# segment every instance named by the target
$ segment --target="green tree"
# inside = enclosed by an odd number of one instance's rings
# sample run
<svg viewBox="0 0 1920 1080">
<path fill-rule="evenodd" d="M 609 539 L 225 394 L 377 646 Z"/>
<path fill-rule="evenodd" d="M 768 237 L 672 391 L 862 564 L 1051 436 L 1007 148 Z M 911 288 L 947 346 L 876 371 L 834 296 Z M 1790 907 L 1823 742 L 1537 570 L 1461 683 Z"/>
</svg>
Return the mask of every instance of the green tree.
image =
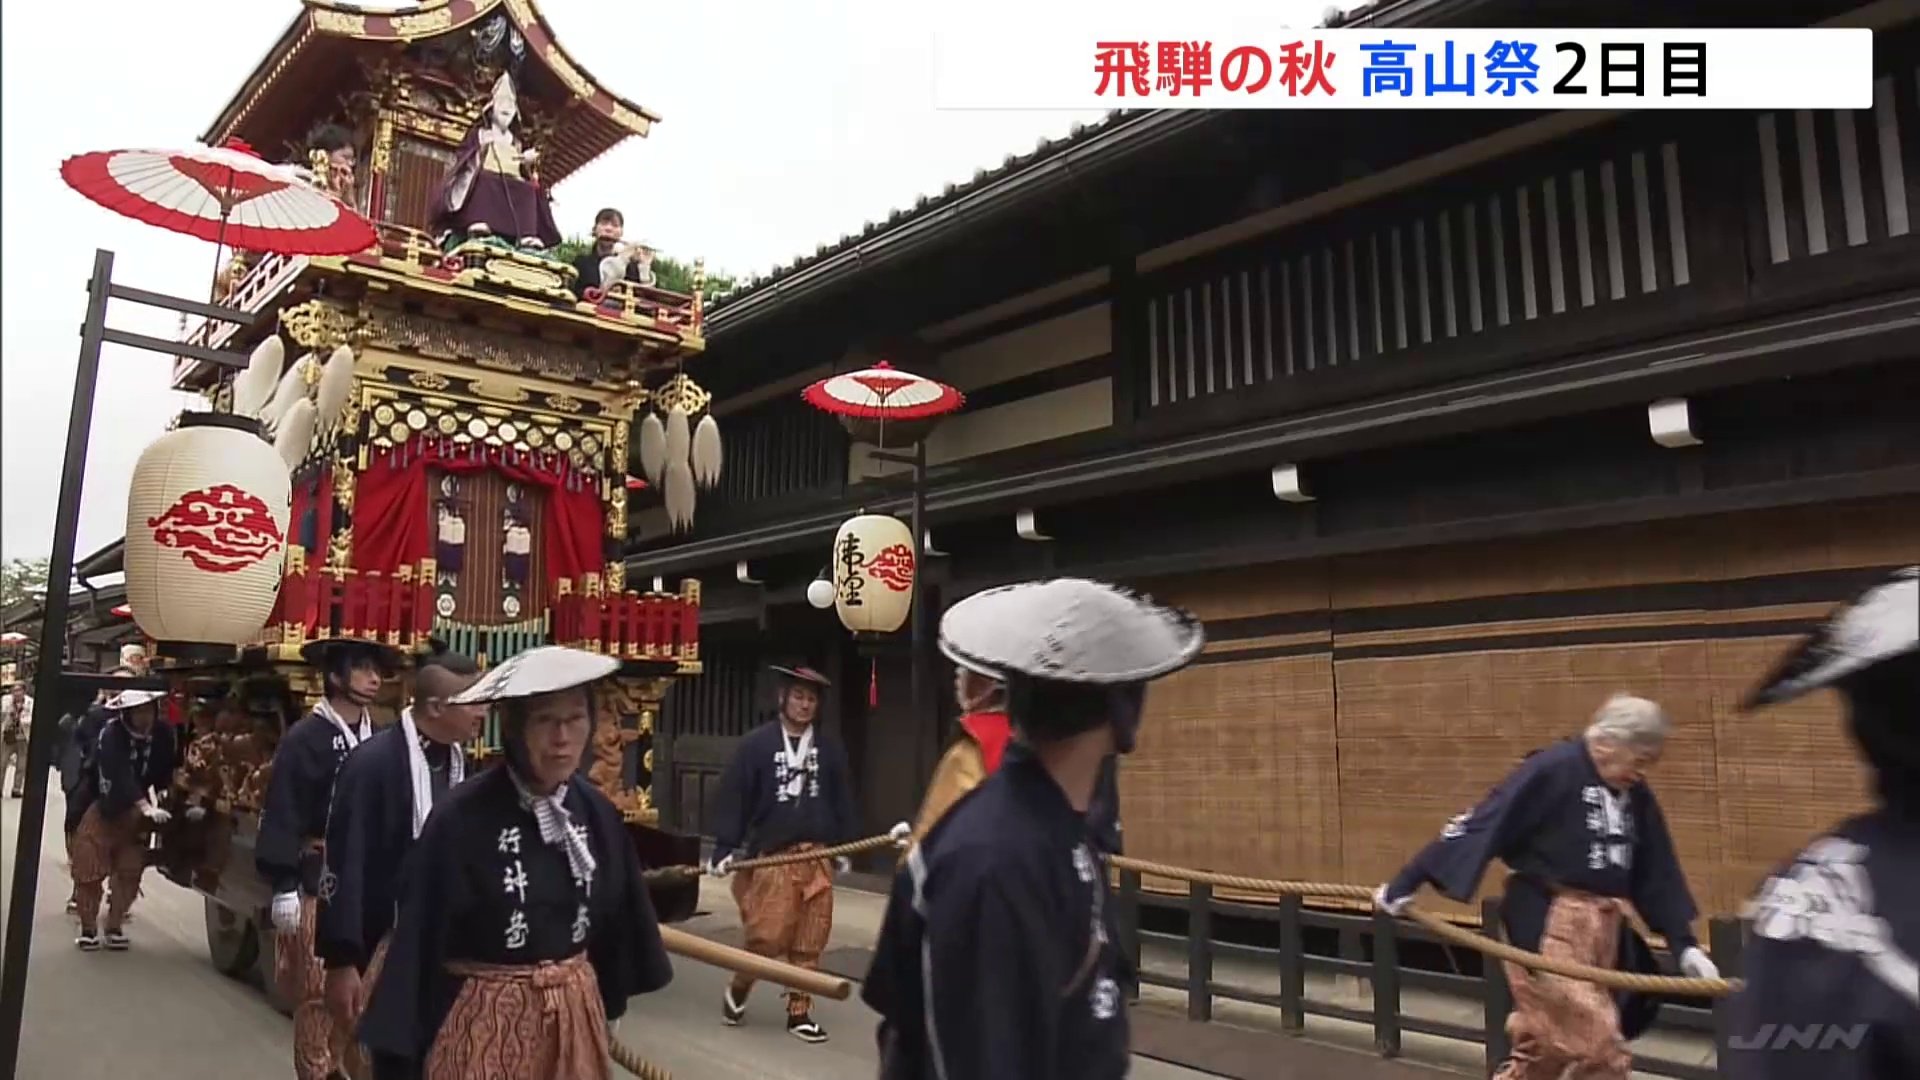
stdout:
<svg viewBox="0 0 1920 1080">
<path fill-rule="evenodd" d="M 17 601 L 45 588 L 49 570 L 49 560 L 45 558 L 31 559 L 13 558 L 0 565 L 0 607 L 10 606 Z"/>
<path fill-rule="evenodd" d="M 693 291 L 693 265 L 656 252 L 653 267 L 659 289 L 688 294 Z M 591 249 L 592 240 L 573 235 L 549 250 L 550 257 L 570 264 Z M 731 291 L 736 285 L 736 279 L 709 269 L 703 293 L 710 298 Z"/>
</svg>

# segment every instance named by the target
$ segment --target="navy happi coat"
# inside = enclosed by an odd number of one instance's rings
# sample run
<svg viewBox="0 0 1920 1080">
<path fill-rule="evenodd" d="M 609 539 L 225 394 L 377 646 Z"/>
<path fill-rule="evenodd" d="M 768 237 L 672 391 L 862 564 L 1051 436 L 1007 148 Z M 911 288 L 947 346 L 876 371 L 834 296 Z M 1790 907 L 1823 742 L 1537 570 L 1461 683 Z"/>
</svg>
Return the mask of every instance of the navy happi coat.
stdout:
<svg viewBox="0 0 1920 1080">
<path fill-rule="evenodd" d="M 333 786 L 333 807 L 327 824 L 324 880 L 330 884 L 317 916 L 315 952 L 329 968 L 352 966 L 364 972 L 378 944 L 391 928 L 403 861 L 414 844 L 412 766 L 404 725 L 397 723 L 371 737 L 348 755 Z M 452 756 L 465 753 L 458 747 L 434 743 L 421 736 L 427 759 L 433 805 L 439 805 L 450 789 Z"/>
<path fill-rule="evenodd" d="M 1116 935 L 1100 839 L 1031 754 L 1010 754 L 998 771 L 960 800 L 910 853 L 906 867 L 897 875 L 862 997 L 880 1016 L 881 1080 L 1114 1080 L 1127 1074 L 1129 1031 L 1122 985 L 1125 973 Z"/>
<path fill-rule="evenodd" d="M 359 1037 L 373 1051 L 416 1064 L 423 1063 L 464 981 L 446 970 L 454 962 L 520 966 L 568 959 L 584 951 L 595 971 L 608 1021 L 623 1016 L 628 998 L 664 987 L 673 977 L 640 866 L 620 815 L 606 797 L 576 776 L 569 780 L 564 801 L 575 829 L 584 829 L 596 864 L 590 881 L 578 880 L 563 849 L 542 839 L 537 815 L 526 805 L 506 764 L 498 764 L 458 787 L 431 814 L 402 872 L 398 913 L 382 971 L 359 1024 Z"/>
<path fill-rule="evenodd" d="M 273 770 L 264 799 L 255 851 L 256 866 L 276 894 L 297 891 L 319 898 L 324 867 L 322 856 L 307 845 L 325 838 L 335 775 L 360 740 L 343 732 L 326 717 L 315 711 L 298 721 L 282 736 L 273 756 Z"/>
<path fill-rule="evenodd" d="M 1909 1080 L 1920 1075 L 1920 821 L 1884 810 L 1850 820 L 1820 839 L 1766 881 L 1750 909 L 1751 933 L 1743 955 L 1745 988 L 1730 1001 L 1729 1041 L 1720 1058 L 1721 1069 L 1734 1080 Z"/>
<path fill-rule="evenodd" d="M 1650 788 L 1644 782 L 1617 793 L 1602 780 L 1582 739 L 1571 738 L 1531 754 L 1475 807 L 1450 821 L 1439 836 L 1408 863 L 1387 887 L 1390 897 L 1405 897 L 1427 882 L 1451 899 L 1465 903 L 1475 894 L 1488 863 L 1497 857 L 1511 869 L 1502 911 L 1510 942 L 1521 948 L 1537 951 L 1553 889 L 1561 888 L 1626 899 L 1677 955 L 1697 942 L 1690 925 L 1698 913 L 1684 879 L 1663 814 Z"/>
<path fill-rule="evenodd" d="M 778 719 L 763 724 L 742 738 L 721 779 L 714 807 L 712 858 L 716 861 L 731 853 L 747 857 L 781 850 L 806 841 L 827 847 L 855 840 L 860 824 L 853 799 L 850 769 L 841 743 L 815 725 L 810 751 L 797 767 L 789 760 L 789 749 L 795 745 Z"/>
<path fill-rule="evenodd" d="M 174 730 L 164 722 L 155 721 L 145 735 L 136 734 L 122 717 L 115 716 L 102 727 L 95 759 L 94 802 L 103 818 L 117 819 L 132 811 L 136 804 L 144 798 L 149 788 L 162 793 L 169 787 L 175 766 Z"/>
</svg>

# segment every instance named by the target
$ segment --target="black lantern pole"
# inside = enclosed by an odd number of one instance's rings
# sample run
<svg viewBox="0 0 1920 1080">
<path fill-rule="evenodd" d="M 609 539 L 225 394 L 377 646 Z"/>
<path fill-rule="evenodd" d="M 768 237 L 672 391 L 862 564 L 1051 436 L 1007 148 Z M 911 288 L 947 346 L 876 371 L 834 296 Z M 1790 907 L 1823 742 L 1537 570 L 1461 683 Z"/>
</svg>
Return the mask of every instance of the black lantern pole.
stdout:
<svg viewBox="0 0 1920 1080">
<path fill-rule="evenodd" d="M 115 343 L 165 355 L 187 357 L 230 368 L 245 368 L 249 359 L 203 346 L 110 329 L 105 324 L 108 301 L 116 299 L 248 326 L 256 316 L 205 302 L 191 301 L 111 283 L 114 253 L 103 249 L 96 251 L 75 379 L 49 565 L 34 684 L 36 701 L 53 707 L 69 684 L 98 685 L 98 681 L 64 671 L 67 623 L 80 504 L 103 343 Z M 53 743 L 58 724 L 32 724 L 27 748 L 27 791 L 22 804 L 0 975 L 0 1076 L 14 1076 L 19 1053 Z"/>
</svg>

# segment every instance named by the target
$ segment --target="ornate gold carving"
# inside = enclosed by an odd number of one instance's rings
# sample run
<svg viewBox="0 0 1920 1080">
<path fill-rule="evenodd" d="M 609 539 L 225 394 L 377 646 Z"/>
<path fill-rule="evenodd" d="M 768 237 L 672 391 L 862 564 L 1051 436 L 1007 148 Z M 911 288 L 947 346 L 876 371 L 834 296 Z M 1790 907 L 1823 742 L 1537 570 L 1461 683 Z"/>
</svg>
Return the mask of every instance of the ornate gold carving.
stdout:
<svg viewBox="0 0 1920 1080">
<path fill-rule="evenodd" d="M 325 33 L 363 37 L 368 33 L 365 14 L 340 11 L 323 8 L 314 8 L 312 14 L 315 28 Z"/>
<path fill-rule="evenodd" d="M 611 591 L 615 593 L 624 592 L 624 566 L 622 562 L 614 561 L 606 564 L 605 571 L 605 579 Z"/>
<path fill-rule="evenodd" d="M 617 123 L 636 134 L 644 136 L 650 129 L 650 121 L 644 116 L 628 108 L 616 100 L 611 107 L 611 117 Z"/>
<path fill-rule="evenodd" d="M 475 379 L 469 385 L 469 391 L 477 396 L 514 403 L 523 403 L 530 400 L 531 395 L 525 387 L 507 383 L 501 383 L 490 380 Z"/>
<path fill-rule="evenodd" d="M 469 242 L 454 249 L 453 254 L 463 256 L 470 266 L 475 262 L 479 262 L 478 277 L 501 287 L 570 302 L 576 299 L 567 284 L 575 275 L 572 267 L 547 260 L 505 251 L 493 246 Z"/>
<path fill-rule="evenodd" d="M 410 313 L 378 312 L 371 319 L 370 326 L 374 339 L 393 348 L 409 349 L 430 357 L 471 362 L 503 370 L 528 371 L 565 378 L 592 379 L 600 377 L 607 362 L 600 356 L 580 347 L 545 341 L 528 340 L 477 327 Z"/>
<path fill-rule="evenodd" d="M 391 25 L 394 33 L 407 40 L 432 35 L 452 28 L 454 21 L 451 9 L 445 6 L 435 9 L 391 17 Z"/>
<path fill-rule="evenodd" d="M 355 474 L 342 462 L 336 462 L 332 478 L 334 504 L 350 513 L 354 506 Z"/>
<path fill-rule="evenodd" d="M 712 395 L 682 372 L 676 374 L 651 394 L 654 405 L 663 413 L 679 408 L 690 416 L 696 415 L 708 407 Z"/>
<path fill-rule="evenodd" d="M 326 565 L 331 569 L 343 569 L 351 565 L 353 544 L 352 525 L 345 525 L 335 530 L 330 539 Z"/>
<path fill-rule="evenodd" d="M 375 174 L 384 175 L 390 171 L 392 151 L 395 139 L 395 119 L 393 109 L 384 108 L 379 111 L 372 145 L 370 167 Z"/>
<path fill-rule="evenodd" d="M 543 399 L 545 404 L 550 408 L 556 411 L 571 414 L 578 414 L 582 408 L 582 402 L 578 399 L 569 395 L 556 393 L 548 395 Z"/>
<path fill-rule="evenodd" d="M 409 383 L 419 389 L 430 391 L 445 390 L 451 385 L 450 381 L 437 373 L 424 371 L 417 371 L 408 376 Z"/>
<path fill-rule="evenodd" d="M 283 310 L 280 314 L 280 321 L 290 338 L 298 345 L 311 350 L 331 350 L 355 337 L 359 321 L 354 315 L 335 305 L 317 298 Z"/>
</svg>

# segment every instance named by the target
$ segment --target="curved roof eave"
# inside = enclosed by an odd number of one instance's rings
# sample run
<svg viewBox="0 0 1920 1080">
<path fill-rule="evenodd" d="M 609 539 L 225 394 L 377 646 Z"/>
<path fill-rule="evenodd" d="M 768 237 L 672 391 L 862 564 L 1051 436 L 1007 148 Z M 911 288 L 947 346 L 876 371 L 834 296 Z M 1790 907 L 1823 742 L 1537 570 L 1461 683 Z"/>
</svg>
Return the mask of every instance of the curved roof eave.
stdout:
<svg viewBox="0 0 1920 1080">
<path fill-rule="evenodd" d="M 534 0 L 429 0 L 413 9 L 371 10 L 337 0 L 302 0 L 302 10 L 202 136 L 203 143 L 216 143 L 242 124 L 261 94 L 270 88 L 292 58 L 315 34 L 369 42 L 409 42 L 461 30 L 503 5 L 539 61 L 590 110 L 628 134 L 645 137 L 660 115 L 607 89 L 567 53 Z"/>
</svg>

